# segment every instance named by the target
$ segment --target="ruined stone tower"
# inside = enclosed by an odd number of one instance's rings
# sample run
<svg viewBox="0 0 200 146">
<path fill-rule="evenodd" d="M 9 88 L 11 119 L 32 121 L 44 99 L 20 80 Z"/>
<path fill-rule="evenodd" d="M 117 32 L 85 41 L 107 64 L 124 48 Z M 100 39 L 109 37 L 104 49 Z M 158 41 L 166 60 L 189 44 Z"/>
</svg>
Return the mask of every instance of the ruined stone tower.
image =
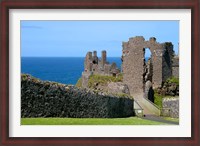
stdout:
<svg viewBox="0 0 200 146">
<path fill-rule="evenodd" d="M 88 52 L 86 55 L 86 58 L 84 64 L 85 71 L 91 71 L 92 68 L 90 60 L 92 59 L 92 52 Z"/>
<path fill-rule="evenodd" d="M 152 37 L 148 40 L 150 41 L 145 41 L 144 37 L 140 36 L 136 36 L 136 37 L 131 38 L 130 37 L 128 42 L 123 42 L 122 58 L 123 82 L 128 85 L 131 94 L 136 96 L 144 93 L 145 84 L 147 76 L 150 77 L 154 88 L 161 86 L 162 82 L 166 80 L 167 78 L 172 76 L 172 60 L 174 52 L 173 51 L 173 45 L 170 43 L 160 43 L 156 42 L 156 38 Z M 145 48 L 149 48 L 151 52 L 151 60 L 149 65 L 149 69 L 152 73 L 148 75 L 147 66 L 144 55 L 145 53 Z"/>
<path fill-rule="evenodd" d="M 98 58 L 96 50 L 95 52 L 94 50 L 92 55 L 92 52 L 88 52 L 86 55 L 84 63 L 84 72 L 82 72 L 82 87 L 86 87 L 88 86 L 88 82 L 89 78 L 92 74 L 102 75 L 111 76 L 116 76 L 120 73 L 120 69 L 118 69 L 116 63 L 109 64 L 107 61 L 106 51 L 105 50 L 101 52 L 101 60 Z"/>
<path fill-rule="evenodd" d="M 92 62 L 94 64 L 98 64 L 98 62 L 97 51 L 93 51 L 93 55 Z"/>
<path fill-rule="evenodd" d="M 102 67 L 106 64 L 106 51 L 104 49 L 102 52 L 102 57 L 101 61 Z"/>
</svg>

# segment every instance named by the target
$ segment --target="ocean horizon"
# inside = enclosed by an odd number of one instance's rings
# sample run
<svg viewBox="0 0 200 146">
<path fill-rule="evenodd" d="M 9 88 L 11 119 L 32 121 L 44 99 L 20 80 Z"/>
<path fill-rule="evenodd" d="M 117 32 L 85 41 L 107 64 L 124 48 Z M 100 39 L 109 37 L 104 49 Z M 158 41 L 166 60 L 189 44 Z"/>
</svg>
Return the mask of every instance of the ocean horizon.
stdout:
<svg viewBox="0 0 200 146">
<path fill-rule="evenodd" d="M 61 83 L 66 84 L 70 84 L 75 85 L 80 77 L 81 77 L 82 73 L 84 70 L 84 61 L 85 57 L 21 57 L 21 73 L 28 74 L 29 74 L 33 76 L 42 80 L 48 81 L 52 81 Z M 118 68 L 120 69 L 121 67 L 121 58 L 119 57 L 107 57 L 107 61 L 110 63 L 116 62 Z"/>
</svg>

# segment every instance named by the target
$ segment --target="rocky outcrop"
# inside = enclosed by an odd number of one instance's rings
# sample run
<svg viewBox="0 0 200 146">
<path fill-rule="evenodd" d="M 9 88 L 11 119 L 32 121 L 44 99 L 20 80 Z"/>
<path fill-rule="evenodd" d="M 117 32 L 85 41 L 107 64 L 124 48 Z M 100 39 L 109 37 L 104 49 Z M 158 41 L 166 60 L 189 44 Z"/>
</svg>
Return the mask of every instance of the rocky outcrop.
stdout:
<svg viewBox="0 0 200 146">
<path fill-rule="evenodd" d="M 106 118 L 123 117 L 134 116 L 133 109 L 133 99 L 130 98 L 130 96 L 119 96 L 106 93 L 102 92 L 95 92 L 92 90 L 85 89 L 81 89 L 71 85 L 66 85 L 53 82 L 46 81 L 42 81 L 33 77 L 29 75 L 24 75 L 24 73 L 21 77 L 21 117 L 61 117 L 84 118 Z"/>
<path fill-rule="evenodd" d="M 178 96 L 179 94 L 179 85 L 176 83 L 171 83 L 166 81 L 163 86 L 157 89 L 157 93 L 164 96 L 168 95 L 169 96 Z"/>
<path fill-rule="evenodd" d="M 122 93 L 126 94 L 130 94 L 129 89 L 127 85 L 121 82 L 110 82 L 109 84 L 108 82 L 107 89 L 109 93 L 118 94 L 124 94 Z"/>
</svg>

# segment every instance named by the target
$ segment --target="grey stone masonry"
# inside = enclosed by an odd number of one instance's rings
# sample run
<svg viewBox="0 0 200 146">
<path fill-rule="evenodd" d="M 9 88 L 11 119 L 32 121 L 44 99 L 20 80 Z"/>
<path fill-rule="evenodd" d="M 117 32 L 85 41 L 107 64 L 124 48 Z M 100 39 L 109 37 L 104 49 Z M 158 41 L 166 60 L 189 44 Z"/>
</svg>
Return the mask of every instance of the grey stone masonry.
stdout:
<svg viewBox="0 0 200 146">
<path fill-rule="evenodd" d="M 103 68 L 106 63 L 106 51 L 104 51 L 106 50 L 102 51 L 102 57 L 101 62 Z"/>
<path fill-rule="evenodd" d="M 173 46 L 170 42 L 164 43 L 160 43 L 156 42 L 156 38 L 152 37 L 148 40 L 150 41 L 145 41 L 144 37 L 140 36 L 136 36 L 136 37 L 131 38 L 130 37 L 128 42 L 123 42 L 122 58 L 123 82 L 128 85 L 130 92 L 132 95 L 136 95 L 144 93 L 145 86 L 146 68 L 145 58 L 144 56 L 145 52 L 145 48 L 149 48 L 151 52 L 152 74 L 153 74 L 151 78 L 154 89 L 161 86 L 163 81 L 165 81 L 168 77 L 172 76 L 172 67 L 171 65 L 174 52 L 173 51 Z"/>
<path fill-rule="evenodd" d="M 82 72 L 82 87 L 88 87 L 88 82 L 89 78 L 92 73 L 90 72 Z"/>
<path fill-rule="evenodd" d="M 98 58 L 97 53 L 95 50 L 92 55 L 92 52 L 88 52 L 86 55 L 84 63 L 84 72 L 82 74 L 82 87 L 87 87 L 89 76 L 92 74 L 104 75 L 111 76 L 116 76 L 120 73 L 120 69 L 117 68 L 116 63 L 109 64 L 107 61 L 106 51 L 104 50 L 102 53 L 101 60 Z"/>
<path fill-rule="evenodd" d="M 179 76 L 179 58 L 180 57 L 176 56 L 173 58 L 172 71 L 172 76 L 173 76 L 178 78 Z"/>
<path fill-rule="evenodd" d="M 91 63 L 92 57 L 92 52 L 88 52 L 86 55 L 84 63 L 84 64 L 85 71 L 89 72 L 87 71 L 92 71 L 92 63 L 91 65 L 92 61 Z"/>
<path fill-rule="evenodd" d="M 163 107 L 162 114 L 164 116 L 169 116 L 175 118 L 179 118 L 179 98 L 164 98 L 162 102 Z"/>
</svg>

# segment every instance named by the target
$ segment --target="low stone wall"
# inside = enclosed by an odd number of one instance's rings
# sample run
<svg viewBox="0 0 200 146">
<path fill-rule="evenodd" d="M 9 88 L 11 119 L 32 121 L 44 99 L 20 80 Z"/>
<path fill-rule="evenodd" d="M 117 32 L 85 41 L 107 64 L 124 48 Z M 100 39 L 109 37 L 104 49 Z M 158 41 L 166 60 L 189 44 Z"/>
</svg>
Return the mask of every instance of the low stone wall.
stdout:
<svg viewBox="0 0 200 146">
<path fill-rule="evenodd" d="M 179 98 L 163 98 L 162 105 L 163 105 L 162 114 L 161 112 L 162 116 L 168 116 L 174 118 L 179 118 Z"/>
<path fill-rule="evenodd" d="M 106 94 L 102 92 L 100 93 L 95 93 L 94 91 L 86 89 L 81 89 L 71 85 L 66 85 L 53 82 L 46 81 L 42 81 L 38 79 L 34 78 L 29 75 L 24 75 L 24 73 L 21 77 L 21 117 L 61 117 L 84 118 L 106 118 L 123 117 L 134 116 L 133 109 L 133 99 L 127 96 L 119 97 L 120 96 Z"/>
</svg>

